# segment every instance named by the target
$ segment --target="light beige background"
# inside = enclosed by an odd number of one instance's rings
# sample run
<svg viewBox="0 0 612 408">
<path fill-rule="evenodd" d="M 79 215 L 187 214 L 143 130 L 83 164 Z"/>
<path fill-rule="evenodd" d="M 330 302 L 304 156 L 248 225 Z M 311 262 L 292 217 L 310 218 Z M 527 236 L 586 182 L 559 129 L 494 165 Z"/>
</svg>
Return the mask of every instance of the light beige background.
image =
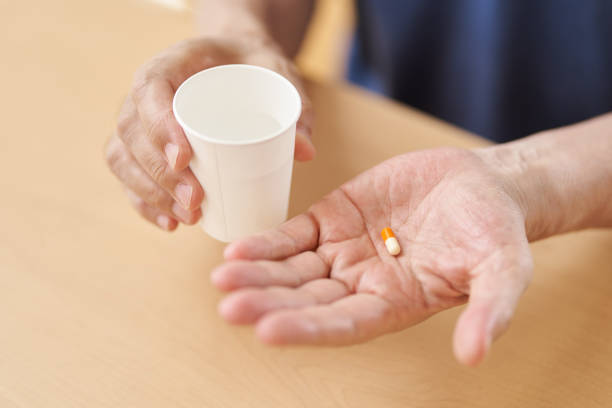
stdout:
<svg viewBox="0 0 612 408">
<path fill-rule="evenodd" d="M 534 280 L 521 303 L 509 333 L 498 342 L 484 365 L 476 370 L 459 367 L 451 353 L 451 334 L 459 309 L 444 312 L 411 329 L 362 345 L 344 348 L 269 348 L 256 343 L 249 328 L 229 327 L 215 313 L 220 296 L 209 284 L 208 272 L 221 261 L 222 247 L 193 226 L 168 235 L 143 222 L 129 207 L 117 181 L 110 175 L 103 161 L 102 144 L 112 130 L 118 107 L 130 84 L 132 72 L 149 56 L 193 32 L 190 15 L 135 0 L 35 0 L 0 2 L 0 68 L 2 128 L 0 162 L 0 408 L 147 407 L 612 407 L 612 232 L 586 232 L 552 239 L 532 246 L 537 266 Z M 297 213 L 338 184 L 379 161 L 405 151 L 443 145 L 472 146 L 483 142 L 449 126 L 409 109 L 344 85 L 313 83 L 309 86 L 318 115 L 314 139 L 321 153 L 313 163 L 296 165 L 290 212 Z"/>
</svg>

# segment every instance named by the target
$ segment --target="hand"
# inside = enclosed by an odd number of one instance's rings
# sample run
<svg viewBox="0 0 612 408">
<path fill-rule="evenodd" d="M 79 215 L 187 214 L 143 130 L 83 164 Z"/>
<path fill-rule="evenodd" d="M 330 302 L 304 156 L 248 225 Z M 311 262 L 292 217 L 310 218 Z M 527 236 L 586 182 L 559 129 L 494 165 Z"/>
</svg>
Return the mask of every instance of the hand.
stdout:
<svg viewBox="0 0 612 408">
<path fill-rule="evenodd" d="M 465 150 L 436 149 L 397 156 L 367 171 L 334 191 L 312 206 L 309 211 L 286 222 L 277 229 L 234 242 L 225 249 L 226 262 L 212 272 L 213 283 L 222 290 L 234 291 L 220 303 L 220 314 L 231 323 L 256 324 L 256 334 L 262 341 L 273 344 L 307 344 L 340 345 L 362 342 L 380 335 L 409 327 L 440 311 L 470 301 L 455 327 L 454 352 L 462 364 L 475 365 L 482 360 L 492 341 L 506 329 L 519 298 L 529 282 L 532 272 L 532 260 L 525 232 L 523 211 L 512 184 L 479 153 Z M 396 258 L 388 254 L 379 232 L 385 227 L 392 228 L 401 246 L 401 252 Z"/>
<path fill-rule="evenodd" d="M 180 43 L 168 49 L 144 65 L 136 74 L 133 87 L 122 108 L 118 121 L 117 130 L 108 143 L 106 150 L 107 162 L 113 172 L 124 185 L 133 204 L 145 218 L 166 230 L 174 230 L 180 222 L 193 225 L 201 216 L 200 206 L 204 197 L 204 191 L 188 166 L 192 155 L 190 145 L 172 113 L 172 101 L 175 91 L 182 82 L 195 73 L 213 66 L 232 63 L 243 63 L 263 66 L 276 71 L 288 78 L 296 86 L 302 97 L 303 111 L 298 123 L 295 147 L 295 159 L 304 161 L 314 158 L 315 150 L 310 140 L 312 113 L 309 101 L 304 92 L 296 69 L 273 42 L 266 38 L 252 37 L 225 39 L 194 39 Z"/>
</svg>

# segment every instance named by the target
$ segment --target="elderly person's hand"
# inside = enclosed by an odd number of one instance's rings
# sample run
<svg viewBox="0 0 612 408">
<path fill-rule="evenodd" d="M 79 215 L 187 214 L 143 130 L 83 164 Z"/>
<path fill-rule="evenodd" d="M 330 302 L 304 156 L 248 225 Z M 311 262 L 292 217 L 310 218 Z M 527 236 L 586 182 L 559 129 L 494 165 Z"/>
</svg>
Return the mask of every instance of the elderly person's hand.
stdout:
<svg viewBox="0 0 612 408">
<path fill-rule="evenodd" d="M 276 344 L 299 343 L 340 345 L 361 342 L 386 333 L 406 328 L 442 310 L 470 301 L 457 326 L 455 337 L 455 349 L 460 360 L 469 364 L 480 361 L 492 340 L 506 328 L 519 298 L 531 277 L 532 261 L 524 226 L 524 216 L 514 191 L 502 174 L 476 154 L 469 151 L 440 149 L 402 155 L 382 163 L 342 186 L 312 206 L 309 211 L 290 220 L 275 230 L 233 243 L 226 249 L 225 256 L 228 261 L 213 272 L 213 281 L 221 290 L 238 290 L 222 301 L 220 312 L 230 322 L 244 324 L 257 323 L 257 334 L 263 341 Z M 401 253 L 395 257 L 388 253 L 379 233 L 386 227 L 392 228 L 401 246 Z"/>
<path fill-rule="evenodd" d="M 389 160 L 363 173 L 317 202 L 306 212 L 288 221 L 276 229 L 232 243 L 225 250 L 226 262 L 213 271 L 212 282 L 221 290 L 234 291 L 220 303 L 220 315 L 234 324 L 255 324 L 258 337 L 266 343 L 339 345 L 356 343 L 411 326 L 442 310 L 468 302 L 455 328 L 454 349 L 459 361 L 473 366 L 483 359 L 493 340 L 507 328 L 519 299 L 532 277 L 532 260 L 528 242 L 563 232 L 590 227 L 612 226 L 612 140 L 608 134 L 612 124 L 612 114 L 574 126 L 549 132 L 516 142 L 478 150 L 440 149 L 405 154 Z M 401 253 L 395 257 L 389 254 L 380 235 L 384 227 L 392 228 L 401 246 Z"/>
<path fill-rule="evenodd" d="M 173 116 L 172 101 L 175 91 L 182 82 L 195 73 L 213 66 L 234 63 L 252 64 L 269 68 L 285 76 L 296 86 L 302 97 L 303 111 L 298 122 L 294 156 L 298 160 L 311 160 L 314 156 L 315 150 L 310 140 L 312 113 L 298 74 L 292 63 L 271 39 L 260 36 L 238 36 L 219 39 L 194 39 L 182 42 L 166 50 L 144 65 L 136 74 L 133 86 L 121 110 L 116 131 L 107 145 L 106 154 L 108 165 L 123 184 L 134 206 L 145 218 L 166 230 L 174 230 L 180 222 L 193 225 L 201 216 L 200 206 L 205 193 L 188 166 L 192 155 L 190 146 L 182 130 Z"/>
</svg>

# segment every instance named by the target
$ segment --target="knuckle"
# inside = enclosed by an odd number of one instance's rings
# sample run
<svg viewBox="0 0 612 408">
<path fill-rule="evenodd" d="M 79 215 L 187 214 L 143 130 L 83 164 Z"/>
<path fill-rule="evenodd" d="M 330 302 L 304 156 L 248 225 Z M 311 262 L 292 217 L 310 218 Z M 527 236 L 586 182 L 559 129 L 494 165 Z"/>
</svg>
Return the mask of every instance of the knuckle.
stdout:
<svg viewBox="0 0 612 408">
<path fill-rule="evenodd" d="M 119 164 L 122 160 L 124 155 L 121 143 L 113 137 L 113 140 L 107 145 L 105 153 L 105 159 L 107 164 L 113 173 L 118 174 L 118 168 Z"/>
<path fill-rule="evenodd" d="M 156 133 L 159 128 L 168 129 L 169 125 L 169 120 L 173 118 L 173 114 L 171 108 L 162 112 L 153 120 L 151 124 L 147 130 L 147 136 L 149 140 L 154 140 L 156 137 Z"/>
<path fill-rule="evenodd" d="M 118 118 L 116 128 L 116 134 L 119 140 L 124 141 L 127 147 L 131 144 L 134 134 L 138 130 L 139 119 L 132 101 L 129 96 L 124 103 Z"/>
<path fill-rule="evenodd" d="M 132 127 L 133 118 L 123 114 L 119 117 L 116 129 L 117 135 L 120 139 L 125 140 L 126 135 L 130 132 L 130 130 Z"/>
<path fill-rule="evenodd" d="M 147 87 L 153 75 L 154 70 L 152 66 L 155 60 L 152 60 L 147 63 L 143 64 L 142 66 L 137 69 L 134 75 L 132 87 L 133 91 L 137 92 L 141 91 Z"/>
<path fill-rule="evenodd" d="M 139 213 L 144 214 L 146 209 L 146 205 L 143 199 L 139 196 L 133 191 L 129 189 L 126 189 L 126 193 L 132 205 Z"/>
<path fill-rule="evenodd" d="M 139 70 L 134 77 L 132 88 L 132 94 L 137 100 L 141 96 L 146 89 L 148 85 L 150 78 L 146 73 Z"/>
<path fill-rule="evenodd" d="M 176 65 L 177 61 L 180 63 L 194 54 L 195 47 L 203 41 L 200 39 L 187 39 L 181 41 L 161 52 L 142 65 L 135 71 L 132 84 L 132 91 L 137 98 L 143 95 L 151 82 L 158 78 L 166 76 L 169 69 Z"/>
<path fill-rule="evenodd" d="M 139 67 L 134 74 L 132 85 L 133 92 L 137 94 L 142 94 L 153 81 L 164 76 L 168 68 L 168 62 L 173 58 L 166 54 L 169 52 L 165 52 L 154 57 L 144 64 Z"/>
<path fill-rule="evenodd" d="M 149 168 L 150 174 L 153 179 L 157 182 L 161 184 L 167 180 L 168 174 L 168 168 L 165 162 L 156 159 L 150 161 Z"/>
<path fill-rule="evenodd" d="M 145 96 L 150 85 L 155 79 L 159 74 L 157 66 L 157 60 L 155 59 L 139 68 L 135 73 L 132 85 L 132 95 L 135 101 L 142 100 Z"/>
<path fill-rule="evenodd" d="M 145 214 L 146 206 L 145 202 L 141 199 L 137 199 L 139 200 L 134 200 L 133 199 L 132 204 L 136 211 L 143 215 Z"/>
</svg>

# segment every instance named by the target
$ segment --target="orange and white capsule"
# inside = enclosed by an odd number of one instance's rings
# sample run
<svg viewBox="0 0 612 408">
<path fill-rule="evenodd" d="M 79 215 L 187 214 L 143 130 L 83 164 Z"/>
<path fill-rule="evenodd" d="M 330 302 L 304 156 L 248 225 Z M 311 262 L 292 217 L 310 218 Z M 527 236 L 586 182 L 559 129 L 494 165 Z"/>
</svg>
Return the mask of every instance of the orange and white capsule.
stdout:
<svg viewBox="0 0 612 408">
<path fill-rule="evenodd" d="M 388 251 L 391 255 L 395 256 L 399 254 L 401 250 L 399 243 L 391 229 L 387 227 L 382 230 L 381 233 L 382 238 Z"/>
</svg>

